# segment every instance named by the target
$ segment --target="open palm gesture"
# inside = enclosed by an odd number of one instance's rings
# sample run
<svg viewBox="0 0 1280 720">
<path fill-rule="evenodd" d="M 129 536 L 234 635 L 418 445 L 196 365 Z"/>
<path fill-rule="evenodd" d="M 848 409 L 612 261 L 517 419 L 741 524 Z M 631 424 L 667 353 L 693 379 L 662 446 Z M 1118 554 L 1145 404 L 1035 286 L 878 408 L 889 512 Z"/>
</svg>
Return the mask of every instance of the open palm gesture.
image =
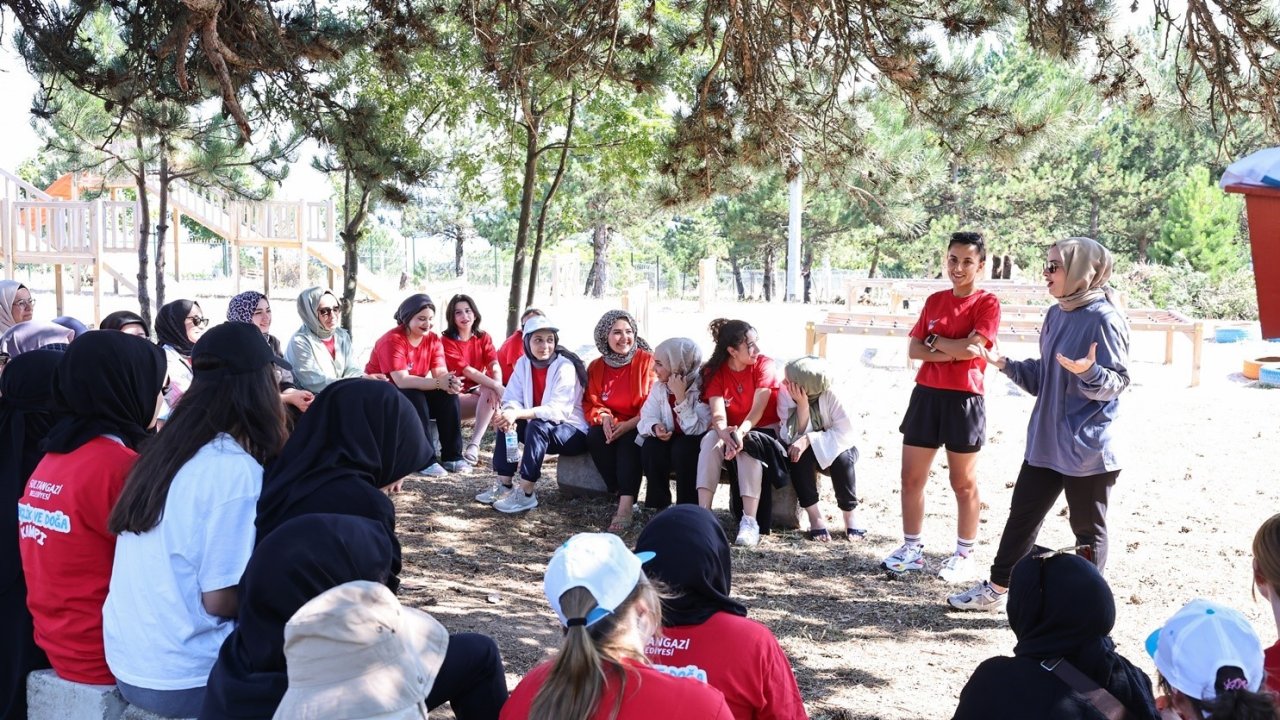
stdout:
<svg viewBox="0 0 1280 720">
<path fill-rule="evenodd" d="M 1077 375 L 1084 373 L 1094 366 L 1096 359 L 1096 353 L 1097 343 L 1091 343 L 1087 356 L 1083 358 L 1073 360 L 1060 353 L 1056 354 L 1056 359 L 1062 367 Z"/>
</svg>

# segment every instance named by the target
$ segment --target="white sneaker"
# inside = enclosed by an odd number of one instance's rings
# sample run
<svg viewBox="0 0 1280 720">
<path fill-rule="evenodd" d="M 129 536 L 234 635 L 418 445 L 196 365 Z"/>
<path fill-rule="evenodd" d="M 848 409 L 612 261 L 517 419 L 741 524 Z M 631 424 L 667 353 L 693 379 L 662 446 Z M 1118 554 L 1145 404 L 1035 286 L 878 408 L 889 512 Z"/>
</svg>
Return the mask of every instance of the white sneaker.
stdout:
<svg viewBox="0 0 1280 720">
<path fill-rule="evenodd" d="M 469 473 L 473 468 L 472 464 L 464 459 L 459 460 L 451 461 L 446 461 L 441 464 L 445 470 L 451 473 Z"/>
<path fill-rule="evenodd" d="M 504 485 L 500 480 L 495 479 L 491 487 L 475 496 L 475 501 L 485 504 L 492 504 L 512 491 L 513 486 Z"/>
<path fill-rule="evenodd" d="M 938 577 L 947 583 L 960 583 L 972 580 L 978 576 L 976 564 L 972 556 L 962 556 L 958 554 L 952 554 L 942 565 L 938 573 Z"/>
<path fill-rule="evenodd" d="M 536 491 L 530 495 L 526 495 L 519 485 L 515 485 L 510 492 L 500 499 L 496 500 L 493 504 L 494 509 L 504 513 L 517 513 L 531 510 L 537 507 L 538 503 Z"/>
<path fill-rule="evenodd" d="M 448 472 L 437 462 L 419 471 L 418 474 L 430 477 L 444 477 L 448 475 Z"/>
<path fill-rule="evenodd" d="M 1007 602 L 1007 591 L 1002 593 L 998 592 L 990 585 L 989 581 L 982 581 L 965 592 L 949 596 L 946 600 L 950 606 L 958 610 L 999 612 L 1004 610 Z"/>
<path fill-rule="evenodd" d="M 735 541 L 735 545 L 750 547 L 758 545 L 760 538 L 760 531 L 758 523 L 755 518 L 744 514 L 741 520 L 738 534 Z"/>
<path fill-rule="evenodd" d="M 892 572 L 900 573 L 924 569 L 925 564 L 923 556 L 923 544 L 918 544 L 905 543 L 882 561 L 881 567 Z"/>
</svg>

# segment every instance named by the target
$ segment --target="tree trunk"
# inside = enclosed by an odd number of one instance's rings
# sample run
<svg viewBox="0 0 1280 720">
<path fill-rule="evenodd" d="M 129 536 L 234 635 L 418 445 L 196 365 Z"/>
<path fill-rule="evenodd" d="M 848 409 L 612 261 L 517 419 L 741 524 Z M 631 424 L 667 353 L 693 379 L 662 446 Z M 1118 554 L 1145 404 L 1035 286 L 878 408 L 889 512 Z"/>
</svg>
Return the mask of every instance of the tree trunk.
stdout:
<svg viewBox="0 0 1280 720">
<path fill-rule="evenodd" d="M 604 296 L 607 283 L 608 252 L 612 237 L 612 228 L 606 224 L 598 224 L 592 228 L 593 261 L 588 274 L 587 286 L 584 293 L 598 300 Z"/>
<path fill-rule="evenodd" d="M 731 253 L 729 257 L 731 263 L 732 273 L 735 281 L 738 301 L 745 301 L 745 289 L 742 277 L 741 269 L 737 256 Z"/>
<path fill-rule="evenodd" d="M 513 333 L 518 326 L 521 309 L 520 303 L 523 297 L 526 253 L 532 210 L 534 190 L 537 178 L 538 150 L 538 117 L 525 117 L 526 150 L 517 233 L 513 255 L 512 270 L 509 293 L 506 334 Z"/>
<path fill-rule="evenodd" d="M 146 173 L 145 162 L 141 160 L 134 176 L 138 194 L 139 212 L 136 222 L 138 237 L 137 253 L 138 257 L 137 290 L 139 313 L 147 327 L 153 327 L 152 321 L 151 304 L 148 288 L 148 275 L 150 232 L 149 202 L 146 187 Z M 141 158 L 142 140 L 140 134 L 135 140 Z"/>
<path fill-rule="evenodd" d="M 535 244 L 530 265 L 529 282 L 525 307 L 533 306 L 536 291 L 541 254 L 544 242 L 545 223 L 549 207 L 565 173 L 577 106 L 577 97 L 575 89 L 571 95 L 566 129 L 558 165 L 552 181 L 541 203 L 536 227 Z"/>
<path fill-rule="evenodd" d="M 803 299 L 803 303 L 808 304 L 812 302 L 812 277 L 813 253 L 811 245 L 806 245 L 802 260 Z"/>
<path fill-rule="evenodd" d="M 880 257 L 880 241 L 877 239 L 873 247 L 873 251 L 872 258 L 868 273 L 868 278 L 872 278 L 876 277 L 876 274 Z"/>
<path fill-rule="evenodd" d="M 160 156 L 158 180 L 159 191 L 158 206 L 159 222 L 157 226 L 155 250 L 155 300 L 158 308 L 165 304 L 165 242 L 168 218 L 168 193 L 171 180 L 168 159 L 168 148 L 162 140 Z"/>
<path fill-rule="evenodd" d="M 774 266 L 774 250 L 771 248 L 765 248 L 762 284 L 762 290 L 764 301 L 769 303 L 772 299 L 774 286 L 773 272 Z"/>
<path fill-rule="evenodd" d="M 359 263 L 358 252 L 358 244 L 363 233 L 363 226 L 368 216 L 371 191 L 362 185 L 359 189 L 360 196 L 354 212 L 351 211 L 349 199 L 350 183 L 350 173 L 346 172 L 344 182 L 344 229 L 339 233 L 343 243 L 344 255 L 343 269 L 344 279 L 342 298 L 343 311 L 342 325 L 348 332 L 352 332 Z"/>
<path fill-rule="evenodd" d="M 465 254 L 466 226 L 461 222 L 452 225 L 455 244 L 455 277 L 463 277 L 466 273 Z"/>
<path fill-rule="evenodd" d="M 1137 259 L 1141 262 L 1147 262 L 1149 259 L 1149 248 L 1151 241 L 1150 235 L 1144 234 L 1137 237 Z"/>
</svg>

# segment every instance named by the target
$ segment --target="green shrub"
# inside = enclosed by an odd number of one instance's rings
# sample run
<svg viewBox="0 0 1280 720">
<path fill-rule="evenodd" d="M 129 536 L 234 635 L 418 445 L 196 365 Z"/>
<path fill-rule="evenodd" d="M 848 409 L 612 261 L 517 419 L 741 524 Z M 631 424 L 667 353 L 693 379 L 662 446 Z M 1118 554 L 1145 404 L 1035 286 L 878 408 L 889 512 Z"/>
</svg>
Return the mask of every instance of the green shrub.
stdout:
<svg viewBox="0 0 1280 720">
<path fill-rule="evenodd" d="M 1258 313 L 1253 273 L 1246 270 L 1223 274 L 1215 279 L 1210 273 L 1198 271 L 1184 265 L 1174 266 L 1140 263 L 1136 263 L 1126 272 L 1113 277 L 1112 284 L 1126 294 L 1129 307 L 1170 309 L 1196 318 L 1234 320 L 1257 320 Z"/>
</svg>

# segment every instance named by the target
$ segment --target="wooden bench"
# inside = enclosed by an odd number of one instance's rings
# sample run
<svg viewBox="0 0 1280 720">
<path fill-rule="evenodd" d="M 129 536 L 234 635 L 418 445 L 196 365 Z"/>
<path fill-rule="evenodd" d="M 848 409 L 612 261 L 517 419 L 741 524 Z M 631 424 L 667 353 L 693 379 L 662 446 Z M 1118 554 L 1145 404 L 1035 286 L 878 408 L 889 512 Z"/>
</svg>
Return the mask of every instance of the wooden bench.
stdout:
<svg viewBox="0 0 1280 720">
<path fill-rule="evenodd" d="M 821 322 L 809 322 L 806 326 L 806 353 L 827 356 L 827 337 L 832 334 L 849 335 L 908 336 L 917 318 L 889 313 L 854 313 L 832 312 Z M 1184 334 L 1192 343 L 1192 387 L 1199 385 L 1204 331 L 1204 323 L 1190 319 L 1174 311 L 1155 309 L 1129 309 L 1126 313 L 1132 332 L 1164 332 L 1166 337 L 1164 365 L 1173 363 L 1174 334 Z M 1008 341 L 1038 341 L 1040 326 L 1046 308 L 1010 305 L 1002 307 L 1002 319 L 997 339 Z"/>
</svg>

